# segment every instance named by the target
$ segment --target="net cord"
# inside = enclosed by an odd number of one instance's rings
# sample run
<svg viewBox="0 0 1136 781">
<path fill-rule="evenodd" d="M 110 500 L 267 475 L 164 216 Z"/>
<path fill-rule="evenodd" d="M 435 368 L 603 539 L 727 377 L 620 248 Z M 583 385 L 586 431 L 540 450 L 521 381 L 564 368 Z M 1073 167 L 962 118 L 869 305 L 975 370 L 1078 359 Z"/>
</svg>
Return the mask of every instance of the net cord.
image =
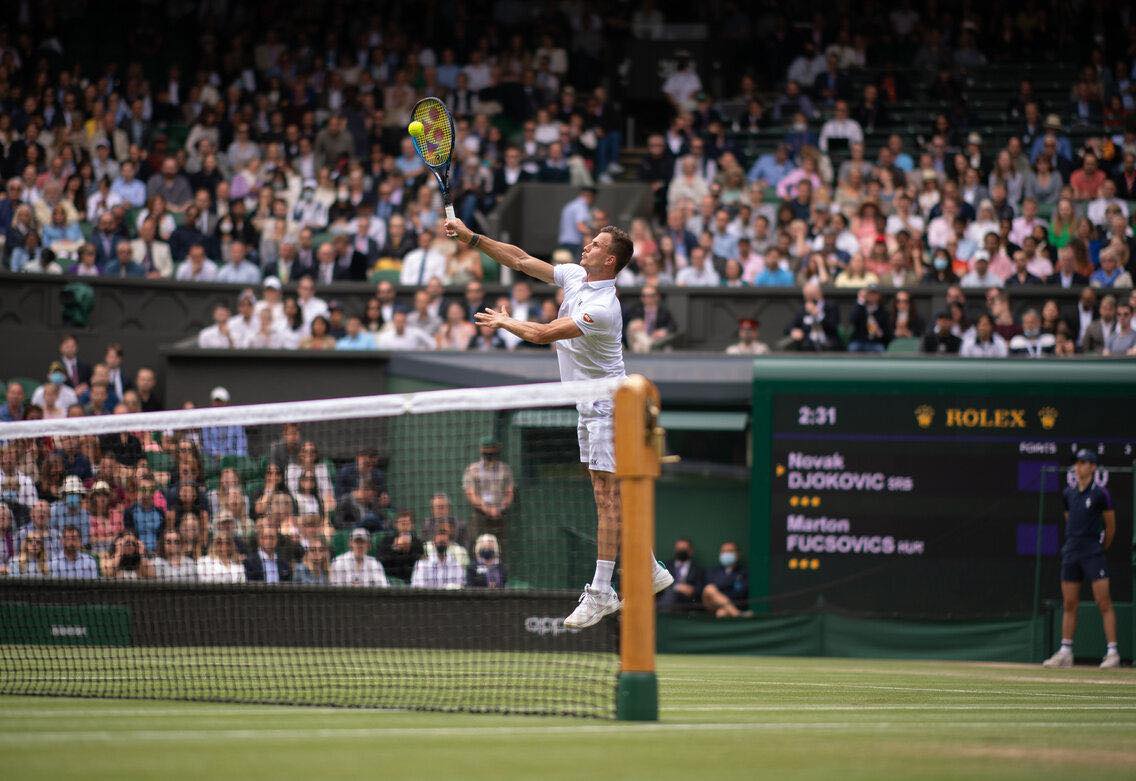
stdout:
<svg viewBox="0 0 1136 781">
<path fill-rule="evenodd" d="M 76 436 L 106 434 L 124 431 L 173 431 L 225 425 L 256 425 L 312 422 L 434 413 L 450 411 L 484 411 L 514 409 L 559 407 L 610 400 L 623 378 L 528 384 L 487 388 L 460 388 L 404 394 L 393 394 L 293 402 L 284 402 L 171 411 L 29 421 L 0 424 L 0 442 L 37 437 L 64 435 Z"/>
</svg>

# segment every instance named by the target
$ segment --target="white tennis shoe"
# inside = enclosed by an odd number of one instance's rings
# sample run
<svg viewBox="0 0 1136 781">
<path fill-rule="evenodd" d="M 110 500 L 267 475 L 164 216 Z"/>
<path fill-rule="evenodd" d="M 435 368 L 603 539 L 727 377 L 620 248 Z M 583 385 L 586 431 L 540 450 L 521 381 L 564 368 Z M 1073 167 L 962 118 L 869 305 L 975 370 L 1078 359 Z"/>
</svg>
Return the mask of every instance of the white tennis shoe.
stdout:
<svg viewBox="0 0 1136 781">
<path fill-rule="evenodd" d="M 607 616 L 618 611 L 621 606 L 621 602 L 615 591 L 609 587 L 605 590 L 595 589 L 589 584 L 585 588 L 574 611 L 564 621 L 564 626 L 569 629 L 581 629 L 593 626 Z"/>
<path fill-rule="evenodd" d="M 1107 652 L 1099 666 L 1102 669 L 1117 668 L 1121 666 L 1121 661 L 1119 653 L 1113 649 Z"/>
<path fill-rule="evenodd" d="M 655 561 L 655 567 L 652 584 L 654 593 L 657 594 L 663 591 L 675 583 L 673 576 L 660 562 Z"/>
<path fill-rule="evenodd" d="M 1074 666 L 1074 658 L 1071 651 L 1061 646 L 1053 655 L 1043 662 L 1043 666 L 1049 668 L 1070 668 Z"/>
</svg>

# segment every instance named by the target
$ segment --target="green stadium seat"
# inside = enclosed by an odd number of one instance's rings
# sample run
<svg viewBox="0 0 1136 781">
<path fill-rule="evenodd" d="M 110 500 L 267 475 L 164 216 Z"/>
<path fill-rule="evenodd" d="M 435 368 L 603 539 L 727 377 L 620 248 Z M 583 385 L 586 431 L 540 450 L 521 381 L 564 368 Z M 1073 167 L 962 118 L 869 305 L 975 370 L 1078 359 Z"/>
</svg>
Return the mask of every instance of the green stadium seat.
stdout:
<svg viewBox="0 0 1136 781">
<path fill-rule="evenodd" d="M 147 452 L 146 457 L 147 461 L 151 469 L 156 472 L 173 472 L 175 463 L 174 457 L 171 454 L 163 452 Z"/>
<path fill-rule="evenodd" d="M 383 269 L 370 272 L 367 278 L 368 283 L 373 284 L 377 284 L 383 281 L 388 281 L 395 285 L 399 284 L 401 271 L 392 269 Z"/>
<path fill-rule="evenodd" d="M 887 349 L 887 353 L 907 354 L 919 352 L 921 347 L 921 340 L 915 337 L 897 337 L 890 342 Z"/>
</svg>

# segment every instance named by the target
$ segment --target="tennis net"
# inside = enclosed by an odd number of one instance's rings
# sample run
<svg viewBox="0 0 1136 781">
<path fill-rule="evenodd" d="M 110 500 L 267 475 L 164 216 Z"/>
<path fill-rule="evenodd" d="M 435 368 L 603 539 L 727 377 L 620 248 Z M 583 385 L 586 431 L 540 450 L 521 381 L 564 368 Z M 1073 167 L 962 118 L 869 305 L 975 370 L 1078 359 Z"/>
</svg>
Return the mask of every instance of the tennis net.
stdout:
<svg viewBox="0 0 1136 781">
<path fill-rule="evenodd" d="M 0 693 L 197 700 L 611 717 L 614 713 L 619 637 L 615 619 L 578 633 L 562 626 L 595 562 L 595 507 L 573 433 L 562 425 L 567 408 L 610 400 L 616 385 L 603 381 L 455 391 L 19 423 L 0 428 L 0 537 L 11 550 L 7 578 L 0 579 Z"/>
</svg>

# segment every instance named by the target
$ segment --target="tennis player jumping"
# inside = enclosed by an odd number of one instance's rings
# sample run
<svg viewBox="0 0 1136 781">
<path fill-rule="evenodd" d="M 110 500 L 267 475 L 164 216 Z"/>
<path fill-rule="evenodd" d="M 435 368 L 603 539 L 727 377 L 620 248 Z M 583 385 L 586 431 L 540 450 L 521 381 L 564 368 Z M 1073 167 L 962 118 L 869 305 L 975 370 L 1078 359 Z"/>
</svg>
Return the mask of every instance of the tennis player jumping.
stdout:
<svg viewBox="0 0 1136 781">
<path fill-rule="evenodd" d="M 475 314 L 476 324 L 504 329 L 526 341 L 537 344 L 555 343 L 562 381 L 625 377 L 622 347 L 622 313 L 615 287 L 615 277 L 629 262 L 634 249 L 628 233 L 615 226 L 604 226 L 582 250 L 579 264 L 553 265 L 529 255 L 522 249 L 472 232 L 460 219 L 446 219 L 443 227 L 447 235 L 476 248 L 498 263 L 535 278 L 564 288 L 564 299 L 556 319 L 547 324 L 520 321 L 510 317 L 504 305 L 499 311 L 491 308 Z M 606 400 L 578 404 L 578 436 L 581 462 L 586 463 L 592 482 L 598 517 L 596 570 L 592 582 L 586 585 L 575 610 L 563 622 L 568 629 L 588 628 L 621 608 L 621 602 L 611 585 L 620 532 L 621 505 L 618 484 L 614 474 L 613 404 Z M 652 580 L 656 594 L 674 583 L 670 573 L 656 561 Z"/>
</svg>

